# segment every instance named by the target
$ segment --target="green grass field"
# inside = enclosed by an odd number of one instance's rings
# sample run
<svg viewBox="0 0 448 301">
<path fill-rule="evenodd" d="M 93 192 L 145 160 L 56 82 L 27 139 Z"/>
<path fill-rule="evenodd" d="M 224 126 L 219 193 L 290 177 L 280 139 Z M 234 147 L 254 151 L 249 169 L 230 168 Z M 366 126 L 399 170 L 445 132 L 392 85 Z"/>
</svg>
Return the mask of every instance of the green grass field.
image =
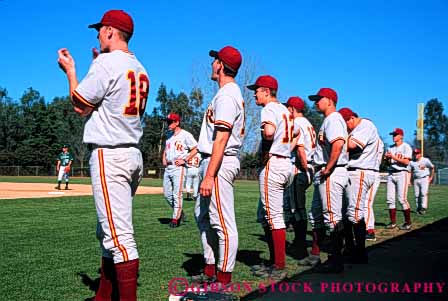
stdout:
<svg viewBox="0 0 448 301">
<path fill-rule="evenodd" d="M 0 300 L 82 300 L 95 294 L 91 289 L 99 277 L 100 250 L 95 235 L 96 215 L 92 197 L 66 197 L 60 198 L 1 200 L 0 213 L 0 251 L 2 258 L 0 265 Z M 170 229 L 158 219 L 170 218 L 171 210 L 161 195 L 137 196 L 134 202 L 134 226 L 141 260 L 138 292 L 139 300 L 168 300 L 167 284 L 174 277 L 185 277 L 193 270 L 197 269 L 201 261 L 201 249 L 197 228 L 193 218 L 193 202 L 185 202 L 189 222 L 177 229 Z M 255 222 L 258 197 L 258 186 L 256 182 L 244 181 L 237 181 L 235 205 L 239 234 L 239 254 L 233 281 L 260 281 L 250 274 L 250 264 L 260 257 L 267 258 L 267 246 L 260 238 L 263 232 L 259 224 Z M 445 203 L 448 195 L 448 186 L 432 186 L 430 194 L 430 207 L 427 215 L 421 216 L 413 213 L 412 217 L 416 228 L 448 216 L 448 207 Z M 385 190 L 382 184 L 375 202 L 376 221 L 379 225 L 388 223 L 388 214 L 385 199 Z M 288 273 L 292 275 L 301 271 L 297 266 L 294 259 L 287 257 Z M 380 241 L 399 234 L 399 231 L 379 231 Z M 31 182 L 30 178 L 13 178 L 1 177 L 0 181 Z M 54 178 L 33 178 L 35 182 L 54 182 Z M 145 180 L 143 185 L 160 185 L 160 180 Z M 89 183 L 90 179 L 73 179 L 72 183 Z M 409 200 L 414 210 L 413 189 L 409 190 Z M 399 224 L 403 218 L 400 211 L 397 215 Z M 288 232 L 288 241 L 293 238 Z M 307 196 L 311 197 L 312 187 Z"/>
</svg>

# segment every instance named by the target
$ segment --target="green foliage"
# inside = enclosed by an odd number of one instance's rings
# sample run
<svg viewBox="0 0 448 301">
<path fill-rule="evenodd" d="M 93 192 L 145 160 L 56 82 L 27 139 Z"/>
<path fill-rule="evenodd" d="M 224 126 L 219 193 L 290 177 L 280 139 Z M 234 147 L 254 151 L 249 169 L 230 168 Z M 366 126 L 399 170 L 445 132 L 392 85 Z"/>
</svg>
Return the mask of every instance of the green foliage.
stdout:
<svg viewBox="0 0 448 301">
<path fill-rule="evenodd" d="M 434 160 L 441 161 L 445 161 L 448 157 L 448 117 L 444 113 L 444 108 L 442 103 L 436 98 L 428 101 L 425 106 L 424 117 L 425 147 L 424 151 L 426 156 L 430 157 Z"/>
</svg>

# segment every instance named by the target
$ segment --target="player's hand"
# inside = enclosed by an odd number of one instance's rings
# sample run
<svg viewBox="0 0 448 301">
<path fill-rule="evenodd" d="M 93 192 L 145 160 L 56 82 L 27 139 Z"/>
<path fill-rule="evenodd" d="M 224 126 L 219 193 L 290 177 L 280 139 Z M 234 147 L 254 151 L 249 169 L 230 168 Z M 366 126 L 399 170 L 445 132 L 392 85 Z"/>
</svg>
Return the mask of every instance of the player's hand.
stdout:
<svg viewBox="0 0 448 301">
<path fill-rule="evenodd" d="M 432 183 L 433 178 L 431 176 L 428 180 L 429 184 L 433 184 Z"/>
<path fill-rule="evenodd" d="M 387 159 L 391 159 L 392 157 L 392 156 L 391 152 L 386 152 L 385 156 Z"/>
<path fill-rule="evenodd" d="M 92 58 L 93 60 L 97 58 L 100 53 L 97 48 L 92 48 Z"/>
<path fill-rule="evenodd" d="M 183 159 L 176 159 L 175 161 L 175 165 L 177 166 L 181 166 L 185 164 L 185 160 Z"/>
<path fill-rule="evenodd" d="M 328 177 L 331 173 L 331 171 L 329 169 L 325 168 L 321 170 L 320 175 L 323 179 L 324 178 Z"/>
<path fill-rule="evenodd" d="M 200 195 L 204 197 L 209 197 L 211 196 L 214 183 L 214 178 L 209 176 L 205 176 L 205 177 L 202 181 L 200 187 Z"/>
<path fill-rule="evenodd" d="M 75 64 L 74 60 L 68 50 L 69 49 L 63 48 L 58 50 L 58 63 L 61 69 L 66 73 L 74 72 L 75 70 Z"/>
</svg>

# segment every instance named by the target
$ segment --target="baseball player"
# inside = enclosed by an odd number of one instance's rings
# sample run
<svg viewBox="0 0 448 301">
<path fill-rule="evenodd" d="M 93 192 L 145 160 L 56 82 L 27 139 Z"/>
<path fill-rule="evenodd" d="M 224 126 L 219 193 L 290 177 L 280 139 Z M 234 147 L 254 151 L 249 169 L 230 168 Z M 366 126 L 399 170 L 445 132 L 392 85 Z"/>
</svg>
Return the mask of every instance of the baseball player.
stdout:
<svg viewBox="0 0 448 301">
<path fill-rule="evenodd" d="M 346 123 L 349 133 L 347 141 L 347 147 L 349 155 L 348 169 L 351 186 L 351 194 L 348 198 L 347 210 L 346 214 L 347 218 L 344 225 L 344 230 L 346 234 L 345 247 L 345 251 L 350 257 L 351 263 L 367 263 L 368 259 L 365 247 L 366 231 L 366 225 L 364 216 L 364 212 L 369 196 L 368 192 L 373 187 L 378 171 L 378 155 L 380 147 L 379 141 L 380 141 L 377 129 L 373 122 L 367 119 L 361 118 L 349 108 L 341 108 L 339 111 Z M 353 235 L 355 240 L 353 242 Z"/>
<path fill-rule="evenodd" d="M 134 24 L 130 15 L 121 10 L 110 10 L 105 13 L 100 22 L 89 26 L 97 30 L 101 54 L 97 55 L 94 50 L 94 59 L 85 78 L 79 84 L 77 79 L 74 60 L 67 49 L 63 48 L 58 51 L 58 63 L 67 76 L 71 101 L 76 112 L 83 116 L 88 116 L 85 124 L 83 140 L 92 150 L 89 163 L 98 222 L 97 233 L 103 253 L 100 283 L 94 300 L 111 300 L 111 294 L 117 284 L 120 300 L 136 300 L 137 292 L 137 277 L 139 262 L 132 221 L 132 201 L 143 174 L 143 162 L 141 153 L 137 146 L 143 133 L 140 119 L 144 115 L 149 88 L 149 80 L 146 70 L 128 48 L 128 43 L 133 34 Z"/>
<path fill-rule="evenodd" d="M 217 82 L 219 89 L 209 105 L 204 115 L 199 140 L 198 149 L 202 158 L 199 169 L 201 181 L 200 188 L 200 197 L 196 200 L 195 214 L 200 232 L 206 266 L 204 270 L 204 280 L 215 280 L 219 283 L 225 285 L 231 282 L 232 274 L 235 264 L 238 246 L 238 234 L 235 217 L 233 183 L 240 169 L 240 163 L 238 157 L 244 136 L 244 124 L 245 120 L 244 107 L 244 101 L 239 87 L 236 83 L 235 78 L 242 61 L 241 53 L 232 46 L 227 46 L 218 51 L 210 50 L 209 55 L 213 58 L 211 79 Z M 196 155 L 194 150 L 188 157 L 187 161 Z M 218 260 L 216 272 L 215 255 Z"/>
<path fill-rule="evenodd" d="M 347 168 L 348 158 L 346 147 L 347 131 L 346 124 L 340 113 L 336 112 L 337 94 L 332 88 L 321 88 L 316 95 L 309 96 L 310 100 L 315 102 L 316 109 L 324 114 L 325 118 L 317 136 L 316 150 L 313 156 L 313 161 L 315 174 L 313 181 L 315 187 L 311 209 L 310 218 L 311 225 L 318 236 L 318 241 L 321 242 L 325 233 L 325 229 L 330 232 L 330 246 L 328 259 L 324 264 L 315 266 L 315 272 L 328 273 L 338 273 L 344 271 L 343 259 L 342 255 L 343 237 L 342 214 L 343 196 L 349 194 L 349 180 Z M 310 265 L 313 265 L 320 261 L 319 256 L 310 257 Z"/>
<path fill-rule="evenodd" d="M 57 164 L 56 169 L 58 173 L 58 185 L 54 188 L 60 190 L 61 188 L 61 184 L 63 177 L 65 181 L 65 190 L 68 190 L 69 178 L 69 174 L 73 160 L 73 156 L 72 155 L 68 150 L 68 145 L 63 145 L 62 150 L 62 152 L 58 155 L 57 160 Z"/>
<path fill-rule="evenodd" d="M 262 224 L 266 237 L 270 254 L 270 259 L 275 264 L 267 270 L 256 271 L 255 275 L 265 277 L 282 277 L 286 274 L 281 270 L 285 270 L 285 260 L 286 228 L 284 220 L 283 197 L 284 190 L 291 177 L 292 164 L 290 159 L 291 153 L 291 144 L 294 134 L 294 128 L 293 117 L 285 106 L 277 100 L 278 83 L 276 79 L 269 75 L 264 75 L 257 78 L 254 84 L 247 86 L 247 88 L 254 91 L 254 95 L 257 105 L 263 107 L 261 111 L 261 131 L 262 137 L 261 148 L 261 152 L 263 167 L 260 172 L 259 177 L 261 210 L 257 213 L 262 217 Z"/>
<path fill-rule="evenodd" d="M 410 211 L 410 206 L 407 199 L 409 180 L 409 164 L 412 157 L 412 149 L 409 144 L 403 142 L 404 131 L 400 128 L 396 128 L 389 134 L 393 136 L 394 145 L 388 149 L 385 156 L 389 164 L 389 173 L 387 183 L 387 202 L 389 209 L 389 213 L 391 222 L 385 227 L 388 229 L 392 229 L 396 228 L 396 214 L 395 201 L 396 195 L 398 195 L 398 199 L 403 209 L 405 219 L 405 223 L 398 228 L 401 230 L 410 230 L 412 226 Z"/>
<path fill-rule="evenodd" d="M 373 207 L 374 202 L 376 194 L 378 190 L 381 180 L 380 174 L 379 172 L 381 164 L 383 159 L 384 151 L 384 144 L 380 137 L 378 140 L 378 155 L 375 167 L 376 170 L 378 170 L 375 175 L 375 181 L 373 185 L 369 190 L 367 194 L 368 198 L 364 208 L 364 215 L 366 226 L 367 233 L 366 234 L 366 241 L 376 241 L 375 230 L 375 219 Z"/>
<path fill-rule="evenodd" d="M 183 187 L 185 175 L 185 169 L 187 154 L 197 147 L 197 143 L 192 134 L 180 127 L 181 117 L 175 113 L 170 113 L 167 117 L 168 128 L 172 133 L 171 137 L 167 139 L 162 159 L 165 170 L 163 184 L 165 198 L 173 210 L 172 218 L 169 224 L 170 229 L 178 227 L 184 218 L 183 205 Z"/>
<path fill-rule="evenodd" d="M 414 151 L 414 156 L 415 160 L 411 161 L 410 164 L 411 169 L 415 195 L 417 212 L 422 215 L 425 214 L 428 206 L 428 192 L 430 183 L 431 183 L 435 173 L 435 168 L 431 161 L 427 158 L 422 156 L 421 151 L 418 147 Z"/>
<path fill-rule="evenodd" d="M 311 184 L 313 175 L 312 162 L 312 158 L 315 148 L 316 135 L 313 127 L 306 117 L 304 117 L 303 113 L 305 105 L 303 100 L 299 97 L 295 96 L 289 98 L 286 104 L 294 119 L 294 131 L 297 131 L 297 136 L 293 146 L 294 150 L 291 155 L 295 157 L 294 164 L 294 170 L 298 170 L 294 175 L 294 180 L 292 186 L 292 197 L 289 198 L 291 211 L 294 217 L 293 226 L 295 236 L 292 246 L 296 258 L 300 260 L 306 258 L 308 255 L 306 244 L 307 218 L 306 209 L 306 190 Z"/>
<path fill-rule="evenodd" d="M 201 156 L 198 152 L 195 156 L 187 161 L 186 164 L 187 169 L 186 174 L 185 189 L 187 193 L 187 199 L 192 199 L 196 201 L 197 197 L 198 197 L 199 181 L 199 165 L 201 160 Z"/>
</svg>

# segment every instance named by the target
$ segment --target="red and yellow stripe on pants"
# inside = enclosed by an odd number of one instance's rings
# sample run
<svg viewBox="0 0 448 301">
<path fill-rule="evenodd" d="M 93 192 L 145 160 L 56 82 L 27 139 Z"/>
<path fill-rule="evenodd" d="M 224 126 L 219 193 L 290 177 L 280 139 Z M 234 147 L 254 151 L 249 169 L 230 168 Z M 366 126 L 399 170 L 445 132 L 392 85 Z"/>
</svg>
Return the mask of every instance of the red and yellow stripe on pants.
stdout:
<svg viewBox="0 0 448 301">
<path fill-rule="evenodd" d="M 115 247 L 116 247 L 121 251 L 123 258 L 124 262 L 129 261 L 129 257 L 126 248 L 122 245 L 120 243 L 118 239 L 114 222 L 108 187 L 106 178 L 105 169 L 105 165 L 104 158 L 103 149 L 98 149 L 99 169 L 101 185 L 106 212 L 108 221 L 108 225 L 110 230 L 112 239 Z"/>
</svg>

